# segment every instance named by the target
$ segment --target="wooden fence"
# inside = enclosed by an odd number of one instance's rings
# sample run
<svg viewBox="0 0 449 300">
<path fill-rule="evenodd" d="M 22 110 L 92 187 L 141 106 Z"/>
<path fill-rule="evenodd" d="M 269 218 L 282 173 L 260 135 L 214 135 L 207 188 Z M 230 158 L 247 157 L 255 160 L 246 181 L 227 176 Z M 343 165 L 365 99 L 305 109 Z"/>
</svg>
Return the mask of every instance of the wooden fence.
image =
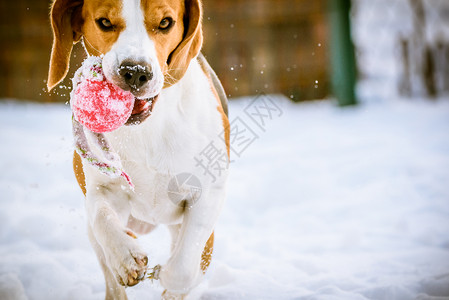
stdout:
<svg viewBox="0 0 449 300">
<path fill-rule="evenodd" d="M 261 91 L 269 93 L 282 93 L 296 100 L 324 98 L 329 92 L 329 70 L 327 40 L 327 27 L 325 9 L 325 1 L 317 0 L 312 1 L 306 0 L 217 0 L 215 1 L 205 1 L 205 41 L 203 51 L 221 79 L 228 94 L 232 96 L 252 95 Z"/>
<path fill-rule="evenodd" d="M 283 93 L 295 100 L 324 98 L 329 92 L 329 70 L 327 41 L 328 37 L 324 0 L 204 0 L 205 13 L 204 20 L 205 41 L 203 51 L 223 82 L 227 93 L 232 96 L 252 95 L 259 92 L 274 93 Z M 52 39 L 48 15 L 51 1 L 35 0 L 0 1 L 0 4 L 0 98 L 11 98 L 41 101 L 68 101 L 68 91 L 64 86 L 71 86 L 68 78 L 51 93 L 46 92 L 45 87 Z M 69 78 L 83 58 L 83 51 L 78 44 L 74 50 Z"/>
</svg>

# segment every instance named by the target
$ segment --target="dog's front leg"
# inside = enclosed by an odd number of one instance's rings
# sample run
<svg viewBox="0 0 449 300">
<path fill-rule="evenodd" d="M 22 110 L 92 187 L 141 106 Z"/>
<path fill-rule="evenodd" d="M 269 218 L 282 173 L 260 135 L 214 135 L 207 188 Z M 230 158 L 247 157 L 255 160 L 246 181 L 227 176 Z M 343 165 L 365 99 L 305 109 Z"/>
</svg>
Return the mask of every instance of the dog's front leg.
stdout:
<svg viewBox="0 0 449 300">
<path fill-rule="evenodd" d="M 113 187 L 120 187 L 120 183 L 104 185 L 94 184 L 87 187 L 86 204 L 86 208 L 92 237 L 98 245 L 96 251 L 102 265 L 104 263 L 103 269 L 106 281 L 111 280 L 111 273 L 116 282 L 107 282 L 107 286 L 114 286 L 118 283 L 124 286 L 131 286 L 136 284 L 144 277 L 147 266 L 148 258 L 137 243 L 129 229 L 125 228 L 130 214 L 129 202 L 129 196 L 119 188 Z"/>
<path fill-rule="evenodd" d="M 212 233 L 224 200 L 224 188 L 211 189 L 211 190 L 196 203 L 191 206 L 187 206 L 185 213 L 171 256 L 166 265 L 162 267 L 159 278 L 162 286 L 166 289 L 169 294 L 186 294 L 199 283 L 202 275 L 201 264 L 202 254 L 206 244 Z"/>
</svg>

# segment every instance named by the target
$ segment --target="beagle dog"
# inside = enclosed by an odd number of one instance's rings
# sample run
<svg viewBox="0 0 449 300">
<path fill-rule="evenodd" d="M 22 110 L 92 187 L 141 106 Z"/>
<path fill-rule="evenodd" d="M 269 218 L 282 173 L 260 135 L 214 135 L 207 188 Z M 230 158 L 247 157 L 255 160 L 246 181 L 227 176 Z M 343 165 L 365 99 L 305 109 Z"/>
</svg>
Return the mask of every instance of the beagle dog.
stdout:
<svg viewBox="0 0 449 300">
<path fill-rule="evenodd" d="M 162 297 L 166 299 L 182 299 L 200 282 L 211 260 L 214 238 L 213 229 L 224 201 L 229 159 L 230 137 L 226 97 L 218 79 L 200 52 L 202 44 L 202 6 L 199 0 L 53 0 L 50 17 L 54 36 L 47 84 L 50 91 L 67 75 L 73 44 L 81 40 L 88 54 L 103 57 L 103 69 L 107 79 L 121 88 L 132 92 L 135 97 L 134 110 L 127 125 L 107 134 L 107 138 L 121 158 L 124 170 L 130 175 L 135 185 L 135 191 L 131 190 L 122 178 L 109 178 L 83 162 L 75 152 L 73 161 L 76 178 L 85 196 L 89 238 L 99 260 L 106 282 L 106 299 L 126 299 L 125 287 L 136 285 L 143 279 L 150 263 L 154 265 L 135 238 L 137 234 L 147 234 L 159 224 L 168 226 L 172 239 L 170 259 L 160 268 L 159 279 L 164 291 Z M 186 174 L 196 179 L 199 186 L 194 187 L 186 181 L 178 180 L 177 174 Z M 179 201 L 173 201 L 168 187 L 174 180 Z M 154 105 L 145 105 L 150 98 Z"/>
</svg>

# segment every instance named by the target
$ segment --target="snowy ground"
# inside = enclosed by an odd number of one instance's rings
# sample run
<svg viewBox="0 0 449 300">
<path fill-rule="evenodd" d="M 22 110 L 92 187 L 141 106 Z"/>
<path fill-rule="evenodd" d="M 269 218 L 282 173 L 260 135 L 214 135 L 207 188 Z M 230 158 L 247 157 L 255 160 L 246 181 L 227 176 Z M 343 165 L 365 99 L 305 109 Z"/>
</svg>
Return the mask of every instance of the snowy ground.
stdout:
<svg viewBox="0 0 449 300">
<path fill-rule="evenodd" d="M 191 299 L 356 299 L 449 299 L 449 99 L 430 102 L 397 100 L 386 103 L 366 104 L 355 108 L 339 109 L 330 101 L 294 105 L 279 99 L 283 115 L 267 123 L 266 132 L 253 128 L 259 137 L 232 165 L 227 202 L 216 229 L 215 255 L 205 281 L 193 294 Z M 0 272 L 0 299 L 101 299 L 105 296 L 102 275 L 86 236 L 83 197 L 76 184 L 71 169 L 71 151 L 70 113 L 67 106 L 27 104 L 1 101 L 0 106 Z M 161 227 L 149 237 L 139 237 L 150 255 L 150 264 L 162 263 L 167 257 L 168 233 Z M 158 299 L 162 288 L 156 283 L 147 282 L 127 290 L 131 299 Z M 231 119 L 241 115 L 250 98 L 231 103 Z"/>
</svg>

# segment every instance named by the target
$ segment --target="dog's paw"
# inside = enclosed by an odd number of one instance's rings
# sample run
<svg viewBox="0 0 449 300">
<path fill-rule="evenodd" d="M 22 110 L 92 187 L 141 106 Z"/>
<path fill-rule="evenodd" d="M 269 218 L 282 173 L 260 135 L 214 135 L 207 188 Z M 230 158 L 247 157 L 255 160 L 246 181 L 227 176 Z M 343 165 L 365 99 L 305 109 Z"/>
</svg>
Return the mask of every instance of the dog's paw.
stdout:
<svg viewBox="0 0 449 300">
<path fill-rule="evenodd" d="M 172 294 L 186 294 L 194 287 L 199 283 L 200 272 L 199 267 L 197 268 L 191 266 L 189 267 L 185 264 L 174 264 L 169 262 L 168 264 L 162 267 L 159 275 L 159 279 L 162 286 Z"/>
<path fill-rule="evenodd" d="M 109 266 L 115 275 L 118 283 L 124 286 L 133 286 L 140 282 L 144 277 L 147 269 L 148 261 L 147 255 L 142 251 L 140 247 L 133 238 L 126 234 L 125 233 L 118 242 L 111 244 L 105 251 L 106 258 Z"/>
<path fill-rule="evenodd" d="M 186 296 L 185 294 L 178 294 L 170 292 L 166 290 L 165 289 L 161 296 L 161 299 L 164 300 L 183 300 L 187 297 Z"/>
</svg>

